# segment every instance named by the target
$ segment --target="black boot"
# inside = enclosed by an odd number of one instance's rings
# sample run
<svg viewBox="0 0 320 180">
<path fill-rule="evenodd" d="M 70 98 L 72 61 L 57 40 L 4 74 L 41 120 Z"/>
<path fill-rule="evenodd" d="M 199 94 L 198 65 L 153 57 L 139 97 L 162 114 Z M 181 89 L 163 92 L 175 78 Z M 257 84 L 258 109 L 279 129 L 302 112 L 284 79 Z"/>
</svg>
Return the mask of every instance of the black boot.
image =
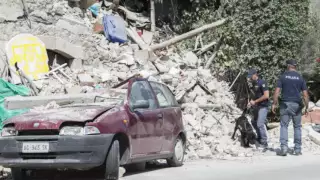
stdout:
<svg viewBox="0 0 320 180">
<path fill-rule="evenodd" d="M 294 150 L 292 155 L 298 156 L 302 155 L 302 152 L 299 150 Z"/>
<path fill-rule="evenodd" d="M 287 149 L 283 148 L 282 148 L 281 149 L 277 154 L 279 156 L 287 156 L 287 152 L 288 154 Z"/>
</svg>

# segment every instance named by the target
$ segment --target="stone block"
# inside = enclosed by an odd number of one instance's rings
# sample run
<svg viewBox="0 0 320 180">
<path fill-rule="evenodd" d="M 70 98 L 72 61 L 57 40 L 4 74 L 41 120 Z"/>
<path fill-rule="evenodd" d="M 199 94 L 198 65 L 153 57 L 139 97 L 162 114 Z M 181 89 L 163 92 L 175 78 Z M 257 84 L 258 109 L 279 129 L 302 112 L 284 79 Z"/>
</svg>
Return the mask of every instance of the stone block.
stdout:
<svg viewBox="0 0 320 180">
<path fill-rule="evenodd" d="M 198 57 L 192 52 L 187 52 L 184 57 L 184 59 L 183 57 L 184 61 L 189 67 L 194 68 L 197 66 L 198 61 Z"/>
<path fill-rule="evenodd" d="M 83 86 L 93 86 L 95 83 L 93 78 L 88 74 L 78 74 L 78 78 L 80 82 L 80 85 Z"/>
<path fill-rule="evenodd" d="M 148 50 L 139 50 L 134 52 L 134 57 L 135 59 L 138 63 L 143 65 L 147 63 L 145 62 L 147 62 L 149 58 L 149 54 Z"/>
<path fill-rule="evenodd" d="M 173 78 L 173 76 L 169 74 L 164 74 L 160 76 L 162 82 L 163 81 L 165 83 L 171 83 Z"/>
<path fill-rule="evenodd" d="M 101 82 L 104 82 L 113 80 L 113 78 L 111 74 L 107 72 L 103 73 L 102 74 L 101 72 L 100 77 Z"/>
<path fill-rule="evenodd" d="M 216 92 L 217 92 L 217 87 L 216 89 L 217 83 L 213 81 L 212 81 L 208 83 L 207 86 L 208 90 L 213 93 Z"/>
<path fill-rule="evenodd" d="M 81 59 L 70 59 L 68 63 L 68 65 L 70 68 L 70 69 L 74 70 L 78 70 L 83 69 L 83 60 Z"/>
<path fill-rule="evenodd" d="M 67 95 L 68 94 L 77 94 L 81 93 L 82 89 L 81 86 L 72 86 L 74 87 L 66 88 Z"/>
</svg>

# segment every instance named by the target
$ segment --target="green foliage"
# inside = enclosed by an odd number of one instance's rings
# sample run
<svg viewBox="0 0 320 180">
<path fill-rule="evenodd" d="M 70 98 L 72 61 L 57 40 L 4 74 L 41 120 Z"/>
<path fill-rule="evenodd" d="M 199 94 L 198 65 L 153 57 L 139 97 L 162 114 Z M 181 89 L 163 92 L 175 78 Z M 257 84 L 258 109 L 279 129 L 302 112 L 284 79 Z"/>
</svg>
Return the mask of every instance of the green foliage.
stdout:
<svg viewBox="0 0 320 180">
<path fill-rule="evenodd" d="M 309 85 L 309 89 L 314 98 L 313 100 L 316 101 L 320 98 L 320 90 L 318 86 L 320 82 L 320 62 L 316 62 L 318 61 L 316 60 L 320 58 L 320 16 L 316 14 L 312 14 L 309 21 L 308 28 L 308 32 L 307 36 L 306 36 L 302 47 L 301 50 L 300 57 L 301 55 L 301 70 L 303 74 L 307 80 L 313 82 L 308 84 Z"/>
<path fill-rule="evenodd" d="M 308 30 L 308 26 L 309 0 L 292 0 L 288 1 L 278 0 L 227 0 L 222 3 L 219 8 L 214 7 L 216 0 L 207 0 L 199 6 L 193 6 L 198 8 L 193 12 L 186 13 L 185 21 L 189 23 L 193 22 L 198 26 L 202 24 L 208 23 L 220 18 L 225 17 L 229 18 L 231 22 L 214 32 L 207 32 L 204 36 L 209 42 L 220 37 L 224 37 L 224 42 L 216 59 L 213 68 L 217 70 L 222 68 L 246 70 L 251 67 L 258 69 L 263 76 L 269 83 L 272 88 L 275 84 L 275 81 L 280 74 L 284 69 L 285 61 L 290 58 L 295 58 L 299 63 L 300 51 L 305 36 Z"/>
</svg>

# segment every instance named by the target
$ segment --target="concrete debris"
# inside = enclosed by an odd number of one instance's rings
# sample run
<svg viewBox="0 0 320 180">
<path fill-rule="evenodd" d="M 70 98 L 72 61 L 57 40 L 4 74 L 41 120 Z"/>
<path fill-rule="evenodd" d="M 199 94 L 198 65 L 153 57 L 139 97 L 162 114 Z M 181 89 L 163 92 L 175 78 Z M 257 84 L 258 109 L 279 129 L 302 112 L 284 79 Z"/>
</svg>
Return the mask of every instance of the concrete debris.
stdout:
<svg viewBox="0 0 320 180">
<path fill-rule="evenodd" d="M 93 86 L 95 83 L 93 78 L 88 74 L 78 74 L 78 78 L 81 86 Z"/>
<path fill-rule="evenodd" d="M 65 40 L 61 38 L 50 36 L 38 36 L 40 39 L 45 45 L 48 50 L 54 51 L 59 54 L 60 54 L 66 58 L 71 59 L 71 58 L 74 59 L 74 58 L 83 59 L 84 57 L 84 51 L 82 47 L 80 46 L 74 45 Z"/>
<path fill-rule="evenodd" d="M 168 53 L 150 62 L 151 55 L 149 50 L 140 50 L 138 45 L 133 42 L 123 44 L 108 42 L 103 34 L 98 34 L 93 31 L 93 24 L 97 21 L 87 14 L 83 15 L 81 8 L 68 6 L 67 1 L 55 0 L 44 0 L 40 1 L 26 0 L 31 13 L 32 28 L 29 28 L 24 18 L 18 19 L 23 14 L 23 10 L 10 5 L 11 10 L 7 12 L 5 3 L 0 3 L 0 42 L 6 42 L 19 33 L 30 33 L 40 38 L 45 44 L 48 50 L 65 57 L 65 62 L 57 64 L 67 63 L 69 65 L 60 69 L 66 74 L 58 72 L 54 76 L 51 72 L 46 79 L 39 81 L 34 81 L 40 96 L 24 98 L 23 102 L 19 97 L 9 97 L 10 103 L 5 102 L 8 109 L 18 109 L 24 106 L 34 107 L 39 104 L 55 102 L 43 107 L 35 108 L 37 110 L 48 108 L 53 108 L 57 105 L 68 103 L 64 99 L 72 97 L 74 101 L 84 102 L 89 100 L 94 94 L 89 95 L 96 91 L 111 87 L 139 72 L 145 77 L 166 83 L 173 91 L 183 110 L 183 119 L 187 134 L 187 149 L 186 160 L 214 158 L 221 159 L 229 159 L 235 157 L 251 157 L 260 153 L 253 148 L 241 148 L 239 138 L 235 141 L 231 140 L 231 136 L 234 126 L 234 120 L 243 113 L 234 104 L 234 95 L 228 91 L 229 87 L 227 82 L 219 82 L 208 69 L 198 67 L 204 60 L 191 51 L 179 55 L 168 48 Z M 304 145 L 303 150 L 312 152 L 319 151 L 319 147 L 308 137 L 308 131 L 304 131 L 303 141 Z M 269 131 L 270 146 L 278 147 L 279 137 L 279 126 Z M 152 44 L 152 33 L 144 31 L 142 38 L 146 44 Z M 42 96 L 55 95 L 50 99 L 42 99 Z M 293 137 L 292 126 L 289 137 Z M 49 61 L 53 61 L 54 57 L 49 57 Z M 320 101 L 315 105 L 320 108 Z M 21 3 L 15 0 L 17 5 Z M 87 6 L 85 2 L 82 6 Z M 83 96 L 88 93 L 88 97 Z"/>
<path fill-rule="evenodd" d="M 199 60 L 197 56 L 192 52 L 187 52 L 184 57 L 184 60 L 187 65 L 191 68 L 196 68 L 198 61 Z"/>
<path fill-rule="evenodd" d="M 86 35 L 90 34 L 90 29 L 84 25 L 84 24 L 73 19 L 68 17 L 63 17 L 63 19 L 61 19 L 57 22 L 56 27 L 60 29 L 64 29 L 69 31 L 70 32 L 74 34 L 81 35 Z"/>
<path fill-rule="evenodd" d="M 37 106 L 30 110 L 30 111 L 35 112 L 41 111 L 39 112 L 50 109 L 55 109 L 61 107 L 54 101 L 51 102 L 50 101 L 47 105 L 43 106 Z"/>
<path fill-rule="evenodd" d="M 19 7 L 18 5 L 9 7 L 4 5 L 1 5 L 0 3 L 0 24 L 1 22 L 10 21 L 17 21 L 19 17 L 23 16 L 24 13 L 22 8 L 21 6 Z"/>
<path fill-rule="evenodd" d="M 41 10 L 35 10 L 37 11 L 33 11 L 30 15 L 30 18 L 32 21 L 46 24 L 52 24 L 52 22 L 50 22 L 50 20 L 46 12 L 45 12 Z"/>
</svg>

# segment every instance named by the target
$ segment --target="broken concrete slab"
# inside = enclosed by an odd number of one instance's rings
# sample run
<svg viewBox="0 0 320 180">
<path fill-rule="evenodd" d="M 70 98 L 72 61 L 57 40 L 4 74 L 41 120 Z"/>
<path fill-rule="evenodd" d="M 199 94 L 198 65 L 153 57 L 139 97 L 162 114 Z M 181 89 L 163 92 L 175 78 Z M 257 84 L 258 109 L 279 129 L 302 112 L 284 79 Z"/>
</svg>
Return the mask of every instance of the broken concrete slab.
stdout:
<svg viewBox="0 0 320 180">
<path fill-rule="evenodd" d="M 131 66 L 135 64 L 135 60 L 134 60 L 133 56 L 127 53 L 125 53 L 119 56 L 119 57 L 115 59 L 115 61 L 119 61 L 119 63 L 124 64 L 128 66 Z"/>
<path fill-rule="evenodd" d="M 93 78 L 88 74 L 78 74 L 78 76 L 77 76 L 79 80 L 81 86 L 93 86 L 95 83 Z"/>
<path fill-rule="evenodd" d="M 162 81 L 165 83 L 171 83 L 173 78 L 173 76 L 169 74 L 162 74 L 164 75 L 160 75 L 161 82 Z"/>
<path fill-rule="evenodd" d="M 19 17 L 22 17 L 24 15 L 23 8 L 21 5 L 20 7 L 17 3 L 17 5 L 9 7 L 4 5 L 1 5 L 0 8 L 0 23 L 2 18 L 3 23 L 5 21 L 17 21 Z"/>
<path fill-rule="evenodd" d="M 207 104 L 207 102 L 208 102 L 206 97 L 204 96 L 198 96 L 196 97 L 194 102 L 200 104 Z"/>
<path fill-rule="evenodd" d="M 312 127 L 311 125 L 308 126 L 304 128 L 308 130 L 308 135 L 309 137 L 315 144 L 320 145 L 320 133 L 316 132 Z"/>
<path fill-rule="evenodd" d="M 82 91 L 82 87 L 80 86 L 72 86 L 74 87 L 66 88 L 67 95 L 68 94 L 80 94 Z"/>
<path fill-rule="evenodd" d="M 68 17 L 64 17 L 60 19 L 59 19 L 57 23 L 56 22 L 56 27 L 58 28 L 67 30 L 75 34 L 82 35 L 89 35 L 90 33 L 90 29 L 82 23 L 72 18 Z"/>
<path fill-rule="evenodd" d="M 47 50 L 48 49 L 51 50 L 60 54 L 69 59 L 74 58 L 80 59 L 84 59 L 84 49 L 83 47 L 72 44 L 65 40 L 57 37 L 51 36 L 37 36 L 45 45 Z"/>
<path fill-rule="evenodd" d="M 212 79 L 212 75 L 211 74 L 210 69 L 198 69 L 197 74 L 198 72 L 199 77 L 203 79 L 203 80 L 207 82 L 208 81 Z"/>
<path fill-rule="evenodd" d="M 134 58 L 138 63 L 142 65 L 146 64 L 149 58 L 149 54 L 148 50 L 137 50 L 139 51 L 135 51 L 134 54 Z"/>
<path fill-rule="evenodd" d="M 187 52 L 184 56 L 184 58 L 183 58 L 185 63 L 191 68 L 196 68 L 198 63 L 198 59 L 199 60 L 195 53 L 191 52 Z"/>
<path fill-rule="evenodd" d="M 126 72 L 118 72 L 114 75 L 117 75 L 115 76 L 122 80 L 128 79 L 126 78 L 128 77 Z"/>
<path fill-rule="evenodd" d="M 100 76 L 101 82 L 105 82 L 113 80 L 113 78 L 111 74 L 107 72 L 100 74 Z"/>
<path fill-rule="evenodd" d="M 208 89 L 211 93 L 217 92 L 216 85 L 217 85 L 215 81 L 212 81 L 206 84 L 206 85 Z"/>
<path fill-rule="evenodd" d="M 54 101 L 58 104 L 71 103 L 90 103 L 94 102 L 94 97 L 95 97 L 100 94 L 96 93 L 93 93 L 89 94 L 83 93 L 85 94 L 73 94 L 63 95 L 43 96 L 31 96 L 27 97 L 19 96 L 13 96 L 5 98 L 4 104 L 6 109 L 10 110 L 17 109 L 31 108 L 37 106 L 45 105 L 53 101 Z"/>
<path fill-rule="evenodd" d="M 141 36 L 144 41 L 147 45 L 150 45 L 152 41 L 153 37 L 153 33 L 149 31 L 145 30 L 144 29 L 142 36 Z"/>
<path fill-rule="evenodd" d="M 30 15 L 30 19 L 35 22 L 47 24 L 51 24 L 53 23 L 49 21 L 49 17 L 47 13 L 45 11 L 39 10 L 35 10 L 37 11 L 33 11 Z"/>
<path fill-rule="evenodd" d="M 169 68 L 167 66 L 160 63 L 155 63 L 155 64 L 158 69 L 160 73 L 168 73 L 169 72 Z"/>
<path fill-rule="evenodd" d="M 168 73 L 176 77 L 177 76 L 180 74 L 180 69 L 178 69 L 174 67 L 170 68 L 170 69 Z"/>
<path fill-rule="evenodd" d="M 129 46 L 131 47 L 134 52 L 139 50 L 140 49 L 138 44 L 130 44 Z"/>
<path fill-rule="evenodd" d="M 68 62 L 68 67 L 69 65 L 70 69 L 75 70 L 79 70 L 83 69 L 83 60 L 81 59 L 70 59 Z"/>
</svg>

